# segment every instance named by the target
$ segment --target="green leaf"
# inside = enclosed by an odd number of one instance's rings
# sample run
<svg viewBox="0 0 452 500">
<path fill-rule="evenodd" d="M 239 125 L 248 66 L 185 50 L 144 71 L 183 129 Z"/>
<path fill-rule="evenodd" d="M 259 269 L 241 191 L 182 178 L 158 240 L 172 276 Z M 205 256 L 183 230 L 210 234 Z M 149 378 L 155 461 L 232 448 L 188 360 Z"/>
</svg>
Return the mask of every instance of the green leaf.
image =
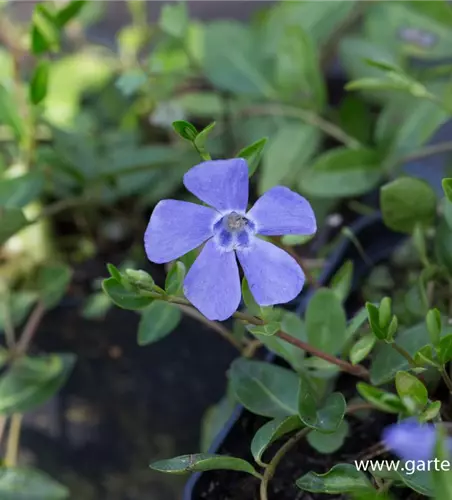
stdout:
<svg viewBox="0 0 452 500">
<path fill-rule="evenodd" d="M 357 389 L 360 395 L 374 406 L 382 411 L 390 413 L 396 413 L 396 414 L 405 410 L 404 406 L 397 395 L 387 392 L 363 382 L 359 382 L 357 385 Z"/>
<path fill-rule="evenodd" d="M 261 316 L 261 308 L 256 302 L 249 288 L 248 282 L 245 276 L 242 280 L 242 284 L 241 287 L 243 300 L 248 311 L 252 315 L 259 317 Z"/>
<path fill-rule="evenodd" d="M 111 277 L 115 279 L 116 281 L 121 282 L 122 282 L 123 278 L 122 274 L 116 266 L 110 263 L 107 263 L 106 267 Z"/>
<path fill-rule="evenodd" d="M 369 323 L 371 327 L 373 333 L 378 339 L 382 340 L 386 339 L 387 333 L 387 329 L 380 327 L 380 321 L 379 308 L 371 303 L 367 302 L 366 305 Z"/>
<path fill-rule="evenodd" d="M 307 440 L 314 449 L 320 453 L 327 454 L 333 453 L 340 449 L 348 435 L 349 427 L 347 423 L 344 419 L 339 425 L 335 432 L 328 434 L 317 431 L 313 431 L 308 434 Z"/>
<path fill-rule="evenodd" d="M 344 309 L 336 294 L 332 290 L 323 288 L 316 291 L 308 305 L 305 318 L 308 338 L 310 343 L 314 346 L 328 353 L 334 354 L 340 351 L 343 346 L 346 339 L 346 317 Z"/>
<path fill-rule="evenodd" d="M 67 24 L 79 14 L 83 8 L 87 4 L 86 0 L 73 0 L 68 2 L 65 6 L 58 10 L 55 19 L 57 25 L 61 28 Z"/>
<path fill-rule="evenodd" d="M 431 365 L 439 368 L 440 364 L 433 347 L 431 344 L 427 344 L 419 349 L 414 355 L 413 358 L 417 366 L 422 366 Z"/>
<path fill-rule="evenodd" d="M 209 407 L 203 416 L 201 428 L 201 451 L 206 452 L 209 450 L 216 437 L 224 427 L 232 415 L 236 407 L 236 402 L 226 394 L 216 405 Z"/>
<path fill-rule="evenodd" d="M 272 97 L 275 93 L 266 76 L 264 66 L 256 55 L 258 50 L 257 41 L 253 39 L 253 31 L 237 22 L 225 21 L 216 21 L 211 23 L 206 27 L 204 44 L 205 52 L 203 63 L 204 73 L 214 86 L 220 89 L 239 94 Z"/>
<path fill-rule="evenodd" d="M 452 359 L 452 334 L 448 334 L 441 339 L 438 346 L 437 350 L 438 354 L 438 358 L 441 364 L 445 365 L 447 363 Z"/>
<path fill-rule="evenodd" d="M 272 336 L 276 334 L 281 328 L 281 324 L 275 320 L 274 322 L 270 322 L 263 325 L 250 326 L 252 325 L 247 326 L 248 331 L 255 335 L 264 336 Z"/>
<path fill-rule="evenodd" d="M 437 419 L 435 418 L 439 415 L 441 408 L 441 402 L 439 401 L 434 401 L 430 403 L 429 403 L 425 409 L 420 415 L 419 418 L 422 422 L 426 422 L 430 420 Z"/>
<path fill-rule="evenodd" d="M 364 473 L 356 469 L 356 467 L 350 464 L 337 464 L 325 474 L 318 474 L 314 472 L 310 472 L 298 479 L 296 483 L 300 489 L 314 493 L 340 494 L 344 493 L 359 492 L 363 490 L 372 490 L 371 484 Z"/>
<path fill-rule="evenodd" d="M 437 227 L 435 236 L 434 241 L 434 249 L 436 258 L 439 264 L 440 264 L 446 268 L 450 275 L 452 275 L 452 231 L 449 227 L 445 220 L 441 220 Z"/>
<path fill-rule="evenodd" d="M 435 308 L 428 311 L 426 318 L 426 322 L 428 331 L 430 335 L 431 340 L 434 345 L 438 344 L 440 340 L 442 327 L 441 316 L 440 311 Z"/>
<path fill-rule="evenodd" d="M 330 287 L 339 299 L 343 303 L 347 299 L 351 289 L 352 280 L 353 276 L 353 262 L 350 260 L 344 263 L 341 267 L 334 275 L 331 280 Z"/>
<path fill-rule="evenodd" d="M 179 323 L 181 318 L 181 313 L 178 307 L 172 304 L 159 300 L 155 301 L 144 310 L 141 317 L 138 329 L 138 344 L 142 346 L 155 342 L 165 337 L 175 329 Z"/>
<path fill-rule="evenodd" d="M 381 343 L 375 350 L 370 371 L 371 377 L 371 382 L 376 385 L 380 385 L 393 379 L 398 371 L 403 370 L 407 370 L 410 368 L 407 360 L 397 352 L 388 344 Z M 423 322 L 406 329 L 398 333 L 396 339 L 397 344 L 408 352 L 410 356 L 414 356 L 416 352 L 429 342 L 429 338 L 425 323 Z"/>
<path fill-rule="evenodd" d="M 249 176 L 250 177 L 254 174 L 258 166 L 268 139 L 269 138 L 265 137 L 256 141 L 250 145 L 242 149 L 237 153 L 236 158 L 244 158 L 247 162 L 248 166 Z"/>
<path fill-rule="evenodd" d="M 179 121 L 174 121 L 172 125 L 176 133 L 181 137 L 191 142 L 193 142 L 198 134 L 198 132 L 195 126 L 189 122 L 184 120 L 177 120 Z"/>
<path fill-rule="evenodd" d="M 358 331 L 368 318 L 367 311 L 366 307 L 361 308 L 349 322 L 347 327 L 347 331 L 346 338 L 349 339 L 353 337 Z"/>
<path fill-rule="evenodd" d="M 35 199 L 41 194 L 44 186 L 44 176 L 39 172 L 34 172 L 11 178 L 4 178 L 0 180 L 0 206 L 11 208 L 22 208 Z"/>
<path fill-rule="evenodd" d="M 3 123 L 11 127 L 17 139 L 23 138 L 25 134 L 25 127 L 24 122 L 19 112 L 19 108 L 18 104 L 14 98 L 12 93 L 0 84 L 0 123 Z"/>
<path fill-rule="evenodd" d="M 415 414 L 426 406 L 428 401 L 428 391 L 422 382 L 415 376 L 405 371 L 400 371 L 396 374 L 395 381 L 396 389 L 399 396 L 405 406 L 410 412 L 411 414 Z"/>
<path fill-rule="evenodd" d="M 257 475 L 254 467 L 243 459 L 233 457 L 211 454 L 194 454 L 190 455 L 186 455 L 166 460 L 163 460 L 150 464 L 150 468 L 160 472 L 172 474 L 184 474 L 188 473 L 215 470 L 230 470 L 244 472 L 248 473 L 252 475 Z"/>
<path fill-rule="evenodd" d="M 189 20 L 187 6 L 185 2 L 180 2 L 178 3 L 162 5 L 159 22 L 160 29 L 165 33 L 175 38 L 183 39 L 187 32 Z"/>
<path fill-rule="evenodd" d="M 32 20 L 31 43 L 31 48 L 34 55 L 40 55 L 49 51 L 55 51 L 59 48 L 60 40 L 60 36 L 59 27 L 56 20 L 44 4 L 37 4 L 34 10 Z"/>
<path fill-rule="evenodd" d="M 185 266 L 181 261 L 176 261 L 172 266 L 169 271 L 166 278 L 165 283 L 165 290 L 167 294 L 179 296 L 182 295 L 183 284 L 186 272 Z"/>
<path fill-rule="evenodd" d="M 379 154 L 373 150 L 363 149 L 352 150 L 340 146 L 318 156 L 316 162 L 309 168 L 305 170 L 300 178 L 300 189 L 305 193 L 311 196 L 317 196 L 326 198 L 347 197 L 360 195 L 369 191 L 378 184 L 382 176 Z"/>
<path fill-rule="evenodd" d="M 138 93 L 148 81 L 148 77 L 144 71 L 140 68 L 133 68 L 126 70 L 120 74 L 115 83 L 116 88 L 126 97 L 130 97 Z"/>
<path fill-rule="evenodd" d="M 360 363 L 364 359 L 365 359 L 372 350 L 375 345 L 376 341 L 376 336 L 372 333 L 366 335 L 361 338 L 354 344 L 350 350 L 349 356 L 350 360 L 353 365 Z"/>
<path fill-rule="evenodd" d="M 37 297 L 36 292 L 18 291 L 11 294 L 9 301 L 9 305 L 7 302 L 8 298 L 2 296 L 0 299 L 4 307 L 0 307 L 0 331 L 4 331 L 5 321 L 5 307 L 8 307 L 11 321 L 15 327 L 20 325 L 25 319 L 29 313 L 33 305 L 36 303 Z"/>
<path fill-rule="evenodd" d="M 293 415 L 288 417 L 283 417 L 272 420 L 260 427 L 254 436 L 251 445 L 251 451 L 256 462 L 260 462 L 265 451 L 273 442 L 285 435 L 294 431 L 302 428 L 303 424 L 297 415 Z"/>
<path fill-rule="evenodd" d="M 39 406 L 49 399 L 62 387 L 70 373 L 75 362 L 75 356 L 71 354 L 54 355 L 20 358 L 13 363 L 10 368 L 0 379 L 0 414 L 7 415 L 26 412 Z"/>
<path fill-rule="evenodd" d="M 4 500 L 63 500 L 69 497 L 69 490 L 45 473 L 29 467 L 4 467 L 0 469 L 0 497 Z"/>
<path fill-rule="evenodd" d="M 298 395 L 298 410 L 301 421 L 308 427 L 315 430 L 326 433 L 332 433 L 336 431 L 344 417 L 346 407 L 346 403 L 342 394 L 338 392 L 329 394 L 325 401 L 319 404 L 317 394 L 315 389 L 305 375 L 300 380 Z"/>
<path fill-rule="evenodd" d="M 122 308 L 131 310 L 144 309 L 152 303 L 154 299 L 150 297 L 140 295 L 137 291 L 127 289 L 119 282 L 113 278 L 103 280 L 102 287 L 105 293 L 109 296 L 113 303 Z"/>
<path fill-rule="evenodd" d="M 410 177 L 402 177 L 391 182 L 382 187 L 380 193 L 380 201 L 383 218 L 387 227 L 396 231 L 411 233 L 417 224 L 421 224 L 428 227 L 433 221 L 435 216 L 437 199 L 435 194 L 431 187 L 424 181 Z"/>
<path fill-rule="evenodd" d="M 363 100 L 353 95 L 349 94 L 342 101 L 339 107 L 339 113 L 340 125 L 344 131 L 366 145 L 370 141 L 372 128 L 372 115 L 369 108 Z"/>
<path fill-rule="evenodd" d="M 264 153 L 263 158 L 259 181 L 259 193 L 264 193 L 271 188 L 282 183 L 294 176 L 298 178 L 298 174 L 317 151 L 321 137 L 318 129 L 301 122 L 292 122 L 284 125 L 272 136 Z"/>
<path fill-rule="evenodd" d="M 49 76 L 49 71 L 50 65 L 49 61 L 45 60 L 40 60 L 36 66 L 30 82 L 30 100 L 35 106 L 45 99 L 47 92 Z"/>
<path fill-rule="evenodd" d="M 41 300 L 47 309 L 50 309 L 56 306 L 60 301 L 66 292 L 72 277 L 72 271 L 70 267 L 64 264 L 47 264 L 40 268 L 37 280 L 37 284 Z"/>
<path fill-rule="evenodd" d="M 298 378 L 294 372 L 268 363 L 240 358 L 232 363 L 229 373 L 231 388 L 237 400 L 250 411 L 256 414 L 273 418 L 284 417 L 297 414 L 297 400 Z"/>
<path fill-rule="evenodd" d="M 23 212 L 18 208 L 12 208 L 0 207 L 0 245 L 4 244 L 9 238 L 18 232 L 29 224 L 28 220 L 25 217 Z"/>
<path fill-rule="evenodd" d="M 446 178 L 442 180 L 442 186 L 445 194 L 449 202 L 452 202 L 452 178 Z"/>
<path fill-rule="evenodd" d="M 193 141 L 194 146 L 199 153 L 202 158 L 205 159 L 211 158 L 205 146 L 209 135 L 215 126 L 217 122 L 213 122 L 205 127 L 202 131 L 198 133 L 196 137 Z"/>
<path fill-rule="evenodd" d="M 450 462 L 451 457 L 447 446 L 448 436 L 446 431 L 443 426 L 439 425 L 437 429 L 437 436 L 434 454 L 435 458 L 439 460 L 440 470 L 435 466 L 432 471 L 432 481 L 435 493 L 435 500 L 449 500 L 452 496 L 452 481 L 449 467 L 447 466 Z M 443 470 L 443 464 L 447 465 Z"/>
</svg>

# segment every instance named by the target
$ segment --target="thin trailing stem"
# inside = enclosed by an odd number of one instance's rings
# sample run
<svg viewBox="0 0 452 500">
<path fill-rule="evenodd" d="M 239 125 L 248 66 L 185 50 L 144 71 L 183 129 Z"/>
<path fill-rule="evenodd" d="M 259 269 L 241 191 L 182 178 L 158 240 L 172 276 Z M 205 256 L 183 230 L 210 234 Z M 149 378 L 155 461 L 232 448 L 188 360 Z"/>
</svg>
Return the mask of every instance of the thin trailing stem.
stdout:
<svg viewBox="0 0 452 500">
<path fill-rule="evenodd" d="M 268 496 L 267 491 L 269 482 L 273 477 L 275 473 L 276 469 L 280 462 L 287 452 L 295 446 L 297 442 L 303 438 L 309 433 L 311 429 L 307 428 L 303 428 L 282 445 L 280 449 L 276 452 L 272 459 L 266 468 L 260 485 L 260 500 L 268 500 Z"/>
<path fill-rule="evenodd" d="M 14 467 L 17 463 L 17 459 L 19 447 L 20 435 L 22 420 L 22 415 L 17 413 L 12 415 L 11 420 L 6 448 L 5 463 L 6 467 Z"/>
<path fill-rule="evenodd" d="M 45 312 L 45 307 L 42 302 L 38 302 L 38 303 L 30 315 L 19 340 L 17 343 L 15 351 L 15 356 L 19 356 L 24 355 L 28 348 L 33 338 L 42 319 Z"/>
<path fill-rule="evenodd" d="M 405 358 L 408 362 L 411 367 L 416 368 L 417 366 L 416 362 L 415 361 L 411 355 L 402 347 L 395 342 L 391 343 L 392 348 Z"/>
<path fill-rule="evenodd" d="M 6 344 L 9 349 L 13 348 L 15 344 L 15 331 L 14 326 L 11 315 L 11 305 L 10 294 L 7 290 L 5 299 L 3 302 L 4 327 Z"/>
<path fill-rule="evenodd" d="M 441 366 L 441 367 L 439 370 L 442 377 L 445 383 L 448 388 L 450 393 L 452 394 L 452 381 L 444 366 Z"/>
</svg>

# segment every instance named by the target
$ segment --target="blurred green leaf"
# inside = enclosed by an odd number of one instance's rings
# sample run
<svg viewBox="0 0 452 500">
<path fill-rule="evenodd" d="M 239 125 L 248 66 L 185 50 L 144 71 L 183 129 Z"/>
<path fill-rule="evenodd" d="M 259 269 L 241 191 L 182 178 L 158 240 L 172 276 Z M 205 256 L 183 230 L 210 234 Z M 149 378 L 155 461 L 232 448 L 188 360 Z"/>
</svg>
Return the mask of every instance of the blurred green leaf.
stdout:
<svg viewBox="0 0 452 500">
<path fill-rule="evenodd" d="M 439 471 L 436 466 L 432 471 L 432 481 L 435 493 L 435 500 L 447 500 L 452 498 L 452 481 L 449 467 L 443 468 L 443 464 L 446 464 L 450 465 L 450 452 L 448 444 L 448 440 L 449 438 L 445 427 L 439 425 L 437 428 L 436 445 L 435 443 L 434 453 L 435 459 L 439 460 L 441 466 Z"/>
<path fill-rule="evenodd" d="M 56 481 L 44 472 L 28 467 L 4 467 L 0 469 L 0 497 L 4 500 L 63 500 L 69 498 L 69 492 L 67 488 Z"/>
<path fill-rule="evenodd" d="M 247 309 L 249 313 L 260 318 L 261 314 L 261 307 L 257 303 L 254 298 L 249 288 L 248 282 L 245 276 L 242 280 L 241 288 L 243 300 Z"/>
<path fill-rule="evenodd" d="M 315 153 L 319 145 L 321 139 L 321 135 L 318 129 L 309 125 L 299 122 L 284 124 L 270 140 L 263 155 L 263 160 L 259 180 L 259 191 L 261 194 L 265 192 L 269 189 L 286 181 L 302 170 Z"/>
<path fill-rule="evenodd" d="M 430 338 L 433 345 L 437 345 L 440 341 L 442 326 L 441 314 L 438 309 L 434 308 L 429 310 L 426 316 L 426 323 Z"/>
<path fill-rule="evenodd" d="M 183 283 L 186 273 L 186 269 L 184 264 L 180 261 L 176 261 L 172 266 L 169 271 L 166 278 L 165 285 L 165 290 L 167 294 L 172 295 L 182 295 Z"/>
<path fill-rule="evenodd" d="M 354 344 L 350 350 L 349 357 L 352 364 L 354 365 L 359 363 L 369 355 L 376 343 L 376 338 L 373 333 L 372 334 L 368 334 L 362 337 Z"/>
<path fill-rule="evenodd" d="M 70 1 L 60 9 L 58 11 L 55 18 L 57 25 L 61 28 L 63 27 L 76 17 L 77 17 L 87 3 L 87 0 L 73 0 Z"/>
<path fill-rule="evenodd" d="M 31 48 L 34 55 L 40 55 L 49 51 L 55 51 L 59 48 L 60 40 L 60 34 L 57 20 L 49 10 L 45 4 L 40 3 L 35 6 L 32 18 L 31 41 Z"/>
<path fill-rule="evenodd" d="M 329 289 L 323 288 L 316 291 L 310 300 L 307 308 L 305 317 L 308 339 L 311 344 L 327 353 L 334 354 L 340 351 L 346 338 L 346 317 L 344 309 L 335 293 Z"/>
<path fill-rule="evenodd" d="M 138 68 L 134 68 L 124 71 L 115 82 L 116 87 L 120 90 L 123 95 L 127 97 L 133 96 L 135 94 L 148 82 L 148 78 L 144 71 Z"/>
<path fill-rule="evenodd" d="M 206 143 L 210 133 L 211 133 L 215 126 L 217 122 L 212 122 L 197 134 L 197 135 L 193 141 L 194 146 L 204 160 L 205 160 L 211 157 L 206 148 Z"/>
<path fill-rule="evenodd" d="M 382 187 L 380 193 L 380 202 L 384 223 L 392 230 L 409 233 L 412 232 L 417 223 L 427 226 L 433 222 L 436 212 L 436 205 L 437 201 L 436 196 L 432 188 L 425 182 L 416 178 L 406 177 L 402 177 L 391 182 Z"/>
<path fill-rule="evenodd" d="M 250 178 L 255 172 L 258 166 L 266 144 L 269 138 L 265 137 L 256 141 L 252 144 L 242 149 L 237 153 L 236 158 L 243 158 L 247 161 L 249 173 Z"/>
<path fill-rule="evenodd" d="M 405 411 L 405 407 L 397 395 L 387 392 L 364 382 L 359 382 L 356 387 L 361 396 L 375 407 L 382 411 L 390 413 L 399 413 Z"/>
<path fill-rule="evenodd" d="M 209 450 L 216 437 L 226 424 L 236 407 L 236 402 L 227 396 L 224 396 L 219 403 L 208 408 L 203 417 L 201 428 L 201 451 L 206 452 Z"/>
<path fill-rule="evenodd" d="M 4 415 L 10 415 L 14 413 L 23 413 L 38 407 L 54 395 L 62 387 L 69 375 L 75 362 L 75 356 L 71 354 L 54 354 L 37 357 L 24 357 L 15 361 L 4 375 L 0 376 L 0 413 Z"/>
<path fill-rule="evenodd" d="M 162 5 L 159 21 L 159 27 L 163 32 L 176 38 L 181 39 L 185 36 L 187 31 L 189 22 L 187 6 L 184 0 L 178 3 L 166 4 Z"/>
<path fill-rule="evenodd" d="M 30 82 L 30 100 L 35 106 L 45 99 L 47 93 L 49 74 L 49 69 L 50 65 L 49 61 L 45 60 L 40 60 L 36 66 Z"/>
<path fill-rule="evenodd" d="M 434 249 L 436 258 L 439 264 L 440 264 L 446 268 L 451 275 L 452 273 L 452 231 L 449 227 L 445 220 L 441 220 L 436 230 L 434 241 Z"/>
<path fill-rule="evenodd" d="M 331 280 L 330 287 L 336 295 L 341 302 L 345 302 L 350 292 L 353 276 L 353 262 L 348 259 L 334 275 Z"/>
<path fill-rule="evenodd" d="M 25 129 L 24 122 L 19 112 L 19 107 L 11 92 L 2 85 L 0 83 L 0 123 L 3 123 L 11 127 L 17 139 L 21 139 L 25 134 Z"/>
<path fill-rule="evenodd" d="M 426 422 L 430 420 L 437 419 L 435 418 L 439 415 L 441 408 L 441 402 L 439 401 L 434 401 L 432 402 L 427 404 L 427 406 L 425 410 L 421 413 L 419 417 L 421 421 Z"/>
<path fill-rule="evenodd" d="M 138 328 L 138 344 L 141 346 L 147 345 L 158 341 L 170 334 L 177 326 L 181 319 L 181 312 L 177 306 L 160 300 L 156 300 L 143 311 Z"/>
<path fill-rule="evenodd" d="M 382 176 L 379 154 L 373 150 L 363 149 L 353 150 L 342 147 L 331 150 L 318 156 L 314 164 L 305 170 L 300 178 L 300 189 L 308 195 L 328 198 L 357 196 L 371 190 L 378 184 Z"/>
<path fill-rule="evenodd" d="M 415 376 L 405 371 L 400 371 L 396 374 L 395 383 L 397 393 L 405 406 L 409 410 L 412 415 L 423 409 L 427 405 L 428 399 L 428 392 L 424 384 Z"/>
<path fill-rule="evenodd" d="M 4 243 L 12 236 L 28 225 L 29 221 L 25 217 L 23 212 L 18 208 L 12 208 L 0 207 L 0 246 Z"/>
<path fill-rule="evenodd" d="M 441 339 L 437 348 L 439 362 L 444 365 L 449 362 L 452 358 L 452 334 L 448 334 Z"/>
<path fill-rule="evenodd" d="M 297 399 L 298 377 L 294 372 L 269 363 L 239 358 L 232 363 L 229 373 L 231 388 L 237 400 L 250 411 L 256 414 L 273 418 L 284 417 L 297 414 Z"/>
<path fill-rule="evenodd" d="M 69 266 L 64 264 L 47 264 L 40 268 L 37 279 L 37 285 L 39 292 L 41 302 L 42 301 L 46 308 L 50 309 L 56 306 L 60 301 L 66 292 L 71 280 L 73 272 Z"/>
<path fill-rule="evenodd" d="M 112 305 L 112 303 L 108 296 L 102 291 L 90 295 L 85 302 L 82 312 L 82 317 L 89 320 L 101 320 L 105 318 L 105 316 Z"/>
<path fill-rule="evenodd" d="M 141 295 L 136 291 L 127 289 L 119 282 L 114 278 L 108 278 L 103 281 L 102 286 L 103 290 L 110 298 L 114 304 L 124 309 L 135 310 L 143 309 L 150 305 L 153 301 L 153 298 Z"/>
<path fill-rule="evenodd" d="M 258 47 L 256 42 L 253 38 L 252 31 L 237 22 L 227 21 L 215 21 L 208 24 L 205 31 L 204 46 L 205 53 L 203 63 L 204 72 L 213 85 L 220 89 L 240 94 L 270 97 L 276 94 L 265 75 L 264 69 L 256 55 Z"/>
<path fill-rule="evenodd" d="M 192 454 L 159 461 L 150 464 L 150 468 L 157 471 L 172 474 L 183 474 L 193 472 L 216 470 L 231 470 L 245 472 L 253 475 L 257 474 L 252 465 L 242 459 L 228 456 L 209 454 Z"/>
<path fill-rule="evenodd" d="M 318 453 L 327 454 L 333 453 L 341 448 L 348 434 L 349 427 L 346 421 L 342 420 L 335 432 L 328 434 L 315 430 L 309 433 L 307 437 L 308 442 Z"/>
<path fill-rule="evenodd" d="M 448 200 L 448 201 L 452 202 L 452 178 L 446 178 L 442 180 L 442 184 L 443 190 Z"/>
<path fill-rule="evenodd" d="M 372 485 L 363 472 L 357 470 L 355 466 L 350 464 L 338 464 L 324 474 L 318 474 L 314 472 L 310 472 L 298 479 L 296 484 L 300 489 L 314 493 L 338 494 L 355 492 L 359 492 L 363 490 L 372 490 Z"/>
<path fill-rule="evenodd" d="M 10 178 L 2 178 L 0 181 L 0 206 L 10 208 L 22 208 L 35 199 L 41 194 L 44 186 L 44 177 L 40 172 L 36 171 L 16 177 Z"/>
<path fill-rule="evenodd" d="M 339 118 L 341 127 L 344 131 L 366 145 L 371 139 L 372 123 L 373 121 L 371 111 L 364 101 L 354 95 L 348 94 L 342 101 L 339 107 Z"/>
<path fill-rule="evenodd" d="M 274 419 L 268 422 L 258 429 L 253 438 L 251 444 L 251 452 L 256 462 L 260 462 L 265 451 L 273 442 L 287 434 L 302 428 L 303 425 L 297 414 L 287 417 L 283 417 Z"/>
<path fill-rule="evenodd" d="M 4 296 L 1 296 L 2 307 L 0 307 L 0 331 L 4 331 L 5 323 L 5 307 L 8 307 L 11 321 L 15 327 L 20 325 L 25 319 L 29 313 L 32 307 L 36 302 L 38 298 L 36 293 L 25 291 L 16 291 L 10 295 L 8 303 L 6 302 L 8 298 Z"/>
</svg>

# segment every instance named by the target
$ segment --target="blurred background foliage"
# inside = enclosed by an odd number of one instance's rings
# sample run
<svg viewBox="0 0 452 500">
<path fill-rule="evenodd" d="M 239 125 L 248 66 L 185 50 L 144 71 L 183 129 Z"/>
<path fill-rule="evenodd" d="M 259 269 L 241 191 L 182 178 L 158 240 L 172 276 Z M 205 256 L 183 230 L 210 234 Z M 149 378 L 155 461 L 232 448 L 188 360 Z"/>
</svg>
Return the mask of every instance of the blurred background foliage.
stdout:
<svg viewBox="0 0 452 500">
<path fill-rule="evenodd" d="M 111 304 L 99 289 L 100 267 L 77 278 L 81 265 L 94 260 L 115 261 L 121 269 L 145 263 L 141 237 L 153 206 L 164 197 L 191 199 L 182 186 L 183 173 L 200 161 L 196 151 L 172 129 L 174 120 L 190 120 L 200 131 L 214 120 L 216 125 L 206 137 L 206 148 L 214 158 L 231 157 L 253 142 L 267 138 L 253 183 L 253 197 L 280 183 L 305 195 L 313 203 L 321 229 L 337 213 L 347 222 L 376 209 L 373 193 L 380 184 L 401 174 L 407 162 L 452 150 L 451 142 L 425 146 L 449 118 L 452 108 L 452 9 L 446 1 L 361 2 L 355 1 L 302 1 L 259 4 L 248 23 L 232 20 L 238 7 L 231 1 L 229 18 L 202 21 L 189 14 L 205 2 L 157 2 L 160 11 L 149 18 L 147 2 L 126 1 L 121 27 L 110 37 L 96 37 L 96 29 L 116 8 L 116 2 L 83 1 L 24 3 L 31 16 L 19 15 L 15 2 L 0 1 L 0 314 L 0 325 L 5 332 L 6 348 L 1 358 L 6 371 L 0 377 L 0 414 L 6 419 L 33 409 L 52 396 L 64 382 L 74 362 L 72 355 L 27 356 L 30 329 L 47 311 L 57 306 L 64 297 L 78 299 L 83 317 L 102 320 Z M 50 483 L 56 492 L 35 498 L 63 498 L 67 493 Z M 30 378 L 39 396 L 29 398 Z M 14 332 L 28 318 L 19 341 Z M 15 457 L 10 453 L 7 465 L 15 466 Z M 291 238 L 286 244 L 297 244 L 302 240 Z"/>
</svg>

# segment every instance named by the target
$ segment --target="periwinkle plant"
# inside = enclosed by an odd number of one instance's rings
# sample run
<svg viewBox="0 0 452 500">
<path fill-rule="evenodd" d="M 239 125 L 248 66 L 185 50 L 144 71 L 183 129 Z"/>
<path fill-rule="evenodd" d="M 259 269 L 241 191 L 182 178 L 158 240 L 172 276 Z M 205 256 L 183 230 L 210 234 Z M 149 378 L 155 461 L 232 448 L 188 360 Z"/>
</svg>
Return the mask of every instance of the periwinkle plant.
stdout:
<svg viewBox="0 0 452 500">
<path fill-rule="evenodd" d="M 181 312 L 190 308 L 192 315 L 211 326 L 240 350 L 241 357 L 234 361 L 229 371 L 229 395 L 251 412 L 269 419 L 249 442 L 254 464 L 243 459 L 207 452 L 182 456 L 150 464 L 152 469 L 175 474 L 223 469 L 248 473 L 257 480 L 260 500 L 268 500 L 270 483 L 278 466 L 283 467 L 285 455 L 304 438 L 317 453 L 338 453 L 338 463 L 326 473 L 309 472 L 296 481 L 298 488 L 314 493 L 338 494 L 357 499 L 388 499 L 387 491 L 395 484 L 444 500 L 450 499 L 450 475 L 445 479 L 442 471 L 414 470 L 409 474 L 382 467 L 369 471 L 358 470 L 354 464 L 341 462 L 341 449 L 351 429 L 362 412 L 385 412 L 393 415 L 393 424 L 381 429 L 380 453 L 386 453 L 385 458 L 424 461 L 437 457 L 446 458 L 452 449 L 452 438 L 446 436 L 442 422 L 447 416 L 448 404 L 436 398 L 438 383 L 452 395 L 452 382 L 447 368 L 452 356 L 452 334 L 448 332 L 450 270 L 428 244 L 428 235 L 445 222 L 435 217 L 436 203 L 432 203 L 430 188 L 421 181 L 409 178 L 382 187 L 382 209 L 385 222 L 389 227 L 411 234 L 410 245 L 418 255 L 425 286 L 430 281 L 424 322 L 413 324 L 399 313 L 400 307 L 387 295 L 366 304 L 346 325 L 344 303 L 350 289 L 353 272 L 352 263 L 346 262 L 333 278 L 329 287 L 320 287 L 293 250 L 286 247 L 279 236 L 312 236 L 317 230 L 315 215 L 309 202 L 299 194 L 281 186 L 271 188 L 249 208 L 249 178 L 255 161 L 265 144 L 264 139 L 243 150 L 239 158 L 212 161 L 206 150 L 202 150 L 203 163 L 193 167 L 184 176 L 185 187 L 208 206 L 185 201 L 165 200 L 159 202 L 152 213 L 144 238 L 146 256 L 155 263 L 172 263 L 163 289 L 144 271 L 127 270 L 124 274 L 110 264 L 110 278 L 104 281 L 104 290 L 116 304 L 127 309 L 143 309 L 138 342 L 145 344 L 167 335 L 178 322 Z M 303 319 L 278 306 L 296 298 L 302 290 L 306 278 L 313 292 Z M 251 359 L 262 345 L 284 358 L 286 367 Z M 356 393 L 347 398 L 335 388 L 343 372 L 353 376 Z M 186 125 L 192 133 L 188 137 L 179 121 L 174 129 L 196 146 L 197 131 L 192 124 Z M 244 329 L 239 337 L 217 322 L 229 319 Z M 451 179 L 443 182 L 446 198 L 443 202 L 449 211 L 452 206 Z M 411 209 L 406 197 L 411 200 L 418 197 L 421 208 Z M 220 405 L 223 421 L 231 407 L 229 403 Z M 237 259 L 245 273 L 241 287 Z M 275 450 L 272 444 L 283 439 L 283 444 Z M 238 311 L 243 298 L 244 308 Z"/>
</svg>

